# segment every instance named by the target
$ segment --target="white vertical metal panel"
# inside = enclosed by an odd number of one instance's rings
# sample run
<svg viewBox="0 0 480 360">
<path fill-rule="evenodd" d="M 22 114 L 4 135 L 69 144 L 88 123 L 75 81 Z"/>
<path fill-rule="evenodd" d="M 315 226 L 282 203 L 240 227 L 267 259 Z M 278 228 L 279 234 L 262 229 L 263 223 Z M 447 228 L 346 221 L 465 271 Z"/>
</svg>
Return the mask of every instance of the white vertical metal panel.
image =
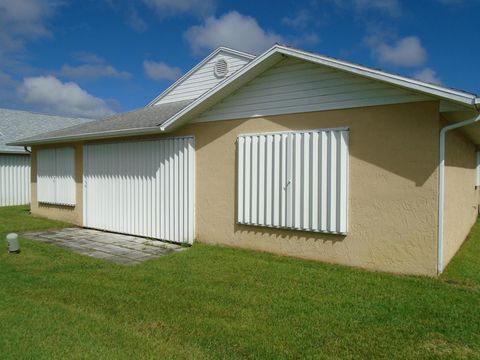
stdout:
<svg viewBox="0 0 480 360">
<path fill-rule="evenodd" d="M 265 152 L 266 159 L 265 161 L 266 165 L 265 170 L 266 176 L 266 181 L 265 196 L 266 200 L 265 217 L 265 224 L 270 225 L 273 223 L 272 218 L 273 220 L 272 202 L 273 196 L 272 192 L 273 182 L 273 173 L 272 169 L 273 165 L 273 143 L 274 139 L 273 135 L 266 135 L 266 154 Z M 247 172 L 248 164 L 246 161 L 243 165 L 245 168 L 245 183 L 249 182 L 248 181 Z M 244 192 L 244 196 L 245 202 L 248 197 L 246 196 L 247 192 Z M 243 201 L 237 201 L 242 205 Z M 248 138 L 244 141 L 248 142 Z"/>
<path fill-rule="evenodd" d="M 93 228 L 166 240 L 181 243 L 193 243 L 194 236 L 194 137 L 178 137 L 158 140 L 103 144 L 84 145 L 84 226 Z"/>
<path fill-rule="evenodd" d="M 63 148 L 42 149 L 37 152 L 37 202 L 72 206 L 76 204 L 75 178 L 75 152 L 74 148 L 68 147 L 61 147 Z"/>
<path fill-rule="evenodd" d="M 273 197 L 272 208 L 272 225 L 278 227 L 280 224 L 280 205 L 282 194 L 281 188 L 284 182 L 281 178 L 281 169 L 283 161 L 281 157 L 281 145 L 283 141 L 281 134 L 277 134 L 274 136 L 273 149 L 273 154 L 274 156 L 272 174 L 273 186 L 272 193 Z"/>
<path fill-rule="evenodd" d="M 55 182 L 56 180 L 55 189 L 55 203 L 66 205 L 75 205 L 76 201 L 75 180 L 74 178 L 75 174 L 75 152 L 74 148 L 68 147 L 63 148 L 56 148 L 56 171 Z"/>
<path fill-rule="evenodd" d="M 480 186 L 480 151 L 477 151 L 476 154 L 476 186 Z"/>
<path fill-rule="evenodd" d="M 30 203 L 30 173 L 31 169 L 30 164 L 30 155 L 14 154 L 0 154 L 0 206 L 6 206 L 21 205 Z"/>
<path fill-rule="evenodd" d="M 237 222 L 243 224 L 289 228 L 301 230 L 345 234 L 347 230 L 348 146 L 348 129 L 327 129 L 267 134 L 240 135 L 237 144 L 237 188 Z"/>
<path fill-rule="evenodd" d="M 55 163 L 56 159 L 55 153 L 55 149 L 44 149 L 37 152 L 37 198 L 38 202 L 47 203 L 55 203 L 55 183 L 56 167 Z"/>
<path fill-rule="evenodd" d="M 245 151 L 245 137 L 239 137 L 237 144 L 238 151 L 237 162 L 237 193 L 239 199 L 244 199 L 244 192 L 245 182 L 244 167 L 245 161 L 244 157 Z M 243 223 L 244 221 L 244 201 L 237 201 L 237 216 L 238 222 Z"/>
</svg>

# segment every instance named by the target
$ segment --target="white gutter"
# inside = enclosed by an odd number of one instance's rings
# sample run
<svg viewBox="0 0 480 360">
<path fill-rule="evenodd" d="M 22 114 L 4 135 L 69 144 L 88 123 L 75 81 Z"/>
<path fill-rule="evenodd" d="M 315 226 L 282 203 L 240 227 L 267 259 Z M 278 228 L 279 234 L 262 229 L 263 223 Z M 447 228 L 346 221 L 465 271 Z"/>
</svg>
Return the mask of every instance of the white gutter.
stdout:
<svg viewBox="0 0 480 360">
<path fill-rule="evenodd" d="M 437 275 L 441 274 L 443 270 L 444 224 L 445 189 L 445 143 L 446 133 L 449 131 L 473 124 L 480 121 L 480 114 L 476 116 L 476 117 L 443 127 L 440 132 L 439 153 L 439 190 L 438 213 L 438 233 L 437 256 Z"/>
</svg>

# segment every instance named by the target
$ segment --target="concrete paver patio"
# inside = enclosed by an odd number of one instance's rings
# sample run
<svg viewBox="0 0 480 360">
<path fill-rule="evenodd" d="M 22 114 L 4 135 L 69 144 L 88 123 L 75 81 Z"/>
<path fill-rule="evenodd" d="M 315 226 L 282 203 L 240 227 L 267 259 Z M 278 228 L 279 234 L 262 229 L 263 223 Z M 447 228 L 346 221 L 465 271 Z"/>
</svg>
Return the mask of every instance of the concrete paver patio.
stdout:
<svg viewBox="0 0 480 360">
<path fill-rule="evenodd" d="M 65 228 L 65 229 L 37 232 L 31 232 L 23 233 L 22 236 L 29 239 L 57 245 L 71 250 L 77 253 L 101 259 L 119 264 L 137 264 L 144 261 L 160 257 L 171 253 L 185 250 L 187 248 L 175 244 L 128 235 L 105 232 L 91 229 L 73 228 Z"/>
</svg>

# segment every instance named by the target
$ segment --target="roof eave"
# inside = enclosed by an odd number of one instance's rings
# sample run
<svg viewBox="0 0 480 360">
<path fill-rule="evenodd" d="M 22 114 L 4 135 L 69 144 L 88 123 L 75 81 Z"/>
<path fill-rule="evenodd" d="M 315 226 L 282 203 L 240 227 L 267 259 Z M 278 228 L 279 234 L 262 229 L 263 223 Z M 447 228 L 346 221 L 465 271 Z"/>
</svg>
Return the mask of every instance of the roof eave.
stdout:
<svg viewBox="0 0 480 360">
<path fill-rule="evenodd" d="M 28 155 L 29 153 L 28 151 L 22 150 L 0 150 L 0 154 L 4 154 L 19 155 L 24 155 L 22 154 Z M 7 145 L 9 145 L 8 143 Z"/>
<path fill-rule="evenodd" d="M 349 72 L 383 81 L 412 90 L 422 92 L 428 95 L 433 95 L 437 96 L 466 105 L 474 106 L 476 98 L 476 95 L 443 87 L 436 85 L 427 83 L 417 80 L 373 69 L 323 56 L 308 53 L 304 51 L 277 45 L 276 47 L 278 52 L 288 55 L 302 58 L 302 59 Z"/>
<path fill-rule="evenodd" d="M 22 139 L 8 144 L 6 145 L 13 146 L 27 146 L 47 144 L 62 143 L 91 140 L 120 137 L 126 136 L 145 135 L 157 133 L 161 133 L 162 131 L 160 127 L 156 126 L 155 127 L 127 129 L 108 131 L 74 135 L 48 138 L 34 140 Z"/>
</svg>

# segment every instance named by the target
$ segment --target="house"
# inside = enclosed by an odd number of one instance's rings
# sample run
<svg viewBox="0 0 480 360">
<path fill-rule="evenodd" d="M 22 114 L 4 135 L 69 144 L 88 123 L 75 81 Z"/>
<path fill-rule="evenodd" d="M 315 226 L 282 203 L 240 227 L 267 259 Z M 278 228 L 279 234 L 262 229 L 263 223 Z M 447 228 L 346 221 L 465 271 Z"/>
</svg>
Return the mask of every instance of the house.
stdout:
<svg viewBox="0 0 480 360">
<path fill-rule="evenodd" d="M 11 142 L 18 138 L 31 136 L 90 121 L 89 119 L 80 119 L 46 115 L 22 111 L 6 109 L 0 109 L 0 206 L 20 205 L 30 203 L 30 190 L 31 186 L 30 173 L 30 151 L 23 146 L 8 146 L 7 143 Z"/>
<path fill-rule="evenodd" d="M 190 244 L 195 240 L 383 271 L 434 276 L 442 272 L 464 240 L 477 217 L 478 205 L 476 146 L 480 141 L 478 98 L 472 94 L 399 76 L 284 46 L 276 45 L 257 57 L 227 48 L 219 48 L 142 109 L 109 118 L 16 141 L 15 145 L 32 146 L 32 213 L 69 221 L 81 226 Z"/>
</svg>

